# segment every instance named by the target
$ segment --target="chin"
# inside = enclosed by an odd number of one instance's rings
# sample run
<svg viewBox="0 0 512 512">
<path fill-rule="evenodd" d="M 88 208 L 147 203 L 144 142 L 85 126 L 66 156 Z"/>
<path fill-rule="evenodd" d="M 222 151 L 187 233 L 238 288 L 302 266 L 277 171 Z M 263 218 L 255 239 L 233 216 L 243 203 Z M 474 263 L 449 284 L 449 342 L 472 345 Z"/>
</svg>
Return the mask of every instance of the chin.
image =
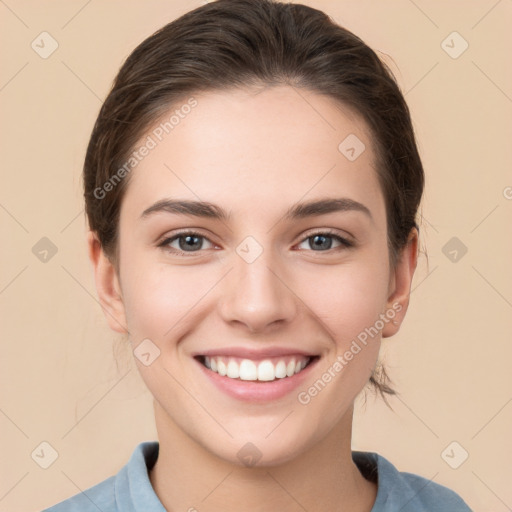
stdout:
<svg viewBox="0 0 512 512">
<path fill-rule="evenodd" d="M 227 462 L 245 468 L 262 469 L 268 467 L 276 467 L 291 462 L 299 456 L 305 451 L 305 446 L 298 440 L 287 437 L 287 442 L 283 443 L 281 438 L 271 442 L 260 437 L 252 440 L 247 438 L 239 442 L 230 442 L 226 452 L 219 453 L 215 450 L 215 455 L 223 459 Z"/>
</svg>

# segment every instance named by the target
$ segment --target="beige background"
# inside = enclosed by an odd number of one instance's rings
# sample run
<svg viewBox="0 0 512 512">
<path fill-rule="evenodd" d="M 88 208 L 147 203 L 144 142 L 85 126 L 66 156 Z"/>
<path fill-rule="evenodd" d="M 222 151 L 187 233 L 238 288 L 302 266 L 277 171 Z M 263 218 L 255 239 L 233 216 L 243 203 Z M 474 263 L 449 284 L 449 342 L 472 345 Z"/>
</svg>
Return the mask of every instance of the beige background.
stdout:
<svg viewBox="0 0 512 512">
<path fill-rule="evenodd" d="M 99 107 L 121 62 L 136 45 L 164 23 L 199 5 L 201 1 L 26 0 L 1 0 L 0 5 L 2 63 L 0 76 L 1 154 L 0 222 L 3 234 L 0 267 L 1 344 L 1 384 L 0 407 L 1 450 L 0 511 L 37 511 L 83 490 L 117 472 L 140 441 L 156 439 L 151 400 L 127 352 L 107 326 L 98 303 L 86 251 L 80 172 L 86 144 Z M 511 221 L 512 199 L 512 69 L 510 65 L 512 0 L 446 1 L 408 0 L 384 1 L 306 0 L 307 4 L 324 10 L 390 59 L 412 112 L 427 175 L 421 236 L 430 259 L 421 258 L 408 315 L 400 334 L 384 342 L 383 354 L 400 395 L 390 400 L 395 412 L 370 396 L 366 406 L 357 405 L 353 449 L 377 451 L 391 460 L 400 470 L 416 473 L 456 490 L 478 512 L 511 510 L 512 352 Z M 45 60 L 30 47 L 45 30 L 58 42 L 58 49 Z M 49 238 L 58 250 L 43 263 L 31 250 L 42 236 Z M 59 456 L 47 470 L 40 467 L 44 457 L 36 457 L 44 440 L 54 448 Z M 453 236 L 468 249 L 455 263 L 445 246 Z M 470 46 L 456 59 L 447 54 L 462 50 L 463 40 L 452 36 L 442 43 L 455 30 Z M 463 449 L 470 455 L 457 470 L 446 464 L 460 462 Z M 458 443 L 448 457 L 440 455 L 454 440 Z"/>
</svg>

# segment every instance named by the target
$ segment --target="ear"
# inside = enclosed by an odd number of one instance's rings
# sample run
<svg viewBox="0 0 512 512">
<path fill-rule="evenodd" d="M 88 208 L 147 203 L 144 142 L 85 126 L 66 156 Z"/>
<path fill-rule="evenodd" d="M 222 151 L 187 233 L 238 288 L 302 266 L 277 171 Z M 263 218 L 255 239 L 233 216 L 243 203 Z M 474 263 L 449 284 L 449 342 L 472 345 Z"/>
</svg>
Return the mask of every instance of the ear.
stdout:
<svg viewBox="0 0 512 512">
<path fill-rule="evenodd" d="M 105 254 L 96 233 L 89 231 L 87 235 L 87 241 L 89 258 L 93 266 L 96 287 L 100 304 L 111 329 L 120 333 L 127 333 L 125 311 L 119 279 L 115 267 Z"/>
<path fill-rule="evenodd" d="M 391 320 L 387 322 L 382 332 L 383 338 L 392 336 L 397 333 L 408 309 L 412 279 L 417 265 L 418 253 L 418 242 L 419 234 L 417 229 L 413 228 L 410 233 L 406 244 L 401 251 L 395 268 L 391 269 L 386 310 L 388 312 L 387 317 L 391 318 L 390 312 L 394 310 L 395 314 Z"/>
</svg>

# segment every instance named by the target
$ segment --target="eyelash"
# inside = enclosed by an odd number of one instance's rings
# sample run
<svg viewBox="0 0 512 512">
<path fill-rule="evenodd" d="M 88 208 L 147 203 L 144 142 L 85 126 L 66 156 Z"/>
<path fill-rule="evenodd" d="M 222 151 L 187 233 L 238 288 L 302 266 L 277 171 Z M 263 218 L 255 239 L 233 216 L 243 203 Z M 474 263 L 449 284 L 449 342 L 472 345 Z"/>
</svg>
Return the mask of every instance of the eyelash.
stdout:
<svg viewBox="0 0 512 512">
<path fill-rule="evenodd" d="M 207 240 L 212 243 L 207 237 L 195 231 L 183 231 L 175 234 L 171 237 L 168 237 L 158 244 L 158 247 L 163 249 L 168 252 L 175 255 L 188 257 L 193 256 L 203 251 L 202 250 L 194 251 L 184 251 L 169 247 L 169 244 L 182 237 L 189 236 L 198 237 Z M 322 251 L 317 251 L 311 250 L 311 252 L 326 253 L 331 253 L 335 251 L 354 247 L 354 243 L 342 237 L 331 230 L 328 229 L 311 233 L 300 241 L 299 245 L 309 239 L 319 235 L 326 235 L 338 241 L 341 245 L 338 247 L 332 248 Z"/>
</svg>

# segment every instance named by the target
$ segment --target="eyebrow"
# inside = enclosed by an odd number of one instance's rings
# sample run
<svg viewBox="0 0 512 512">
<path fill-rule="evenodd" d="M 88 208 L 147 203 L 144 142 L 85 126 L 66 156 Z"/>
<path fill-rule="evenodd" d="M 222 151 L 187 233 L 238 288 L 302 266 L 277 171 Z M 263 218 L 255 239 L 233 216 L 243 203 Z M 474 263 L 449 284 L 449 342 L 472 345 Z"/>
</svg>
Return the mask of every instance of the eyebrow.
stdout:
<svg viewBox="0 0 512 512">
<path fill-rule="evenodd" d="M 231 214 L 219 206 L 213 203 L 202 201 L 163 199 L 158 201 L 144 211 L 141 216 L 142 219 L 149 217 L 153 214 L 164 212 L 174 214 L 208 218 L 225 221 L 229 220 Z M 357 211 L 365 214 L 371 219 L 373 219 L 370 211 L 364 204 L 348 198 L 327 198 L 325 199 L 316 200 L 295 204 L 285 212 L 283 218 L 287 220 L 299 219 L 308 217 L 324 215 L 335 212 Z"/>
</svg>

